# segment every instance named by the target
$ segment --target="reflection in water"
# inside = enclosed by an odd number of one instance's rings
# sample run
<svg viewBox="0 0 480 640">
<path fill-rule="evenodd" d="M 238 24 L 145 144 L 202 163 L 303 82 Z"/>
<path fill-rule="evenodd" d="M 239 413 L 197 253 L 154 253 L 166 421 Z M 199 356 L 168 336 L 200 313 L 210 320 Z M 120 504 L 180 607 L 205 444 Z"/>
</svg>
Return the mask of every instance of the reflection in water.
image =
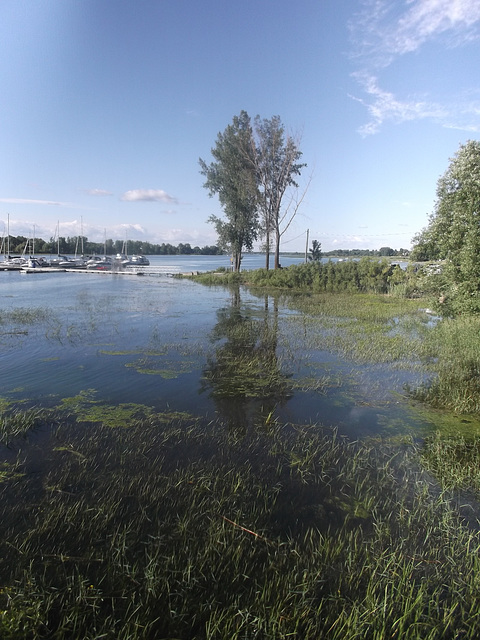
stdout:
<svg viewBox="0 0 480 640">
<path fill-rule="evenodd" d="M 278 309 L 277 300 L 273 299 L 273 309 L 269 311 L 269 297 L 265 295 L 264 310 L 260 317 L 254 316 L 248 307 L 242 308 L 239 287 L 231 290 L 231 305 L 217 310 L 217 322 L 211 334 L 211 341 L 219 345 L 208 359 L 202 378 L 202 391 L 208 390 L 215 403 L 217 411 L 234 428 L 244 428 L 260 422 L 268 424 L 274 415 L 277 407 L 286 403 L 291 394 L 288 374 L 282 370 L 282 363 L 277 354 L 278 334 Z"/>
</svg>

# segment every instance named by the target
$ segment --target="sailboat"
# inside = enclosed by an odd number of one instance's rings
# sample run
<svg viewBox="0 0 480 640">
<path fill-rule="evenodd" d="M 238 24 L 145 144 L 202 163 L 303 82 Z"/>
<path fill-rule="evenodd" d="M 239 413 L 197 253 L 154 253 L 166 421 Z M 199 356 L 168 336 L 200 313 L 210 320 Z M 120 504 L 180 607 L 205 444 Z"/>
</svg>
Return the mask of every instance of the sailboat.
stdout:
<svg viewBox="0 0 480 640">
<path fill-rule="evenodd" d="M 59 224 L 58 220 L 55 234 L 57 238 L 57 257 L 50 259 L 49 266 L 57 268 L 68 269 L 81 268 L 85 266 L 85 262 L 83 257 L 77 259 L 77 248 L 76 249 L 75 258 L 71 258 L 67 256 L 60 254 L 60 247 Z M 78 248 L 78 235 L 77 237 L 77 246 Z"/>
<path fill-rule="evenodd" d="M 86 263 L 86 268 L 89 270 L 97 270 L 108 271 L 112 270 L 113 266 L 113 261 L 111 257 L 106 255 L 106 228 L 104 231 L 104 256 L 92 256 Z"/>
<path fill-rule="evenodd" d="M 6 248 L 6 253 L 4 253 L 4 259 L 2 263 L 0 263 L 0 269 L 5 271 L 10 270 L 20 270 L 22 266 L 26 266 L 28 261 L 25 257 L 25 253 L 21 256 L 10 256 L 10 244 L 9 221 L 9 214 L 7 214 L 7 232 L 6 245 L 3 243 Z"/>
</svg>

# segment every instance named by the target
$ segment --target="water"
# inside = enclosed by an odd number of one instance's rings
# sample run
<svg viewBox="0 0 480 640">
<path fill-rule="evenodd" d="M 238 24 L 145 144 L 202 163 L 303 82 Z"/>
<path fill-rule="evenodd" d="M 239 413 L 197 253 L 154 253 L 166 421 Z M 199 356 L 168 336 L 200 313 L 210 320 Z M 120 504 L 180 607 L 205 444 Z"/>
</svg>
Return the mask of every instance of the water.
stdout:
<svg viewBox="0 0 480 640">
<path fill-rule="evenodd" d="M 307 347 L 308 337 L 294 320 L 297 314 L 280 301 L 262 293 L 255 295 L 245 289 L 234 291 L 221 287 L 206 287 L 190 281 L 161 276 L 145 277 L 84 273 L 63 273 L 22 275 L 16 272 L 1 272 L 0 279 L 3 319 L 0 329 L 0 395 L 10 400 L 29 402 L 41 406 L 56 406 L 65 398 L 71 398 L 88 391 L 99 401 L 109 404 L 132 403 L 146 405 L 158 411 L 184 411 L 211 419 L 219 417 L 234 425 L 249 424 L 268 415 L 289 423 L 321 422 L 351 436 L 383 433 L 425 426 L 423 422 L 411 414 L 408 404 L 397 395 L 405 383 L 417 379 L 419 372 L 405 370 L 401 373 L 386 366 L 358 366 L 332 353 Z M 225 258 L 221 256 L 161 256 L 154 261 L 176 266 L 183 271 L 211 268 Z M 317 382 L 323 378 L 331 381 L 320 389 Z"/>
<path fill-rule="evenodd" d="M 171 273 L 184 273 L 196 271 L 203 272 L 216 270 L 218 268 L 231 269 L 232 265 L 230 257 L 226 255 L 153 255 L 148 257 L 151 267 L 160 267 Z M 248 253 L 243 256 L 241 266 L 242 270 L 248 270 L 261 268 L 265 268 L 265 255 L 261 254 L 250 254 Z M 305 262 L 304 256 L 280 256 L 281 265 L 285 267 L 295 264 L 300 264 Z M 269 266 L 273 269 L 274 261 L 273 256 L 270 256 Z M 47 255 L 37 257 L 43 257 L 49 260 L 53 256 Z M 67 257 L 73 258 L 75 256 L 69 255 Z"/>
</svg>

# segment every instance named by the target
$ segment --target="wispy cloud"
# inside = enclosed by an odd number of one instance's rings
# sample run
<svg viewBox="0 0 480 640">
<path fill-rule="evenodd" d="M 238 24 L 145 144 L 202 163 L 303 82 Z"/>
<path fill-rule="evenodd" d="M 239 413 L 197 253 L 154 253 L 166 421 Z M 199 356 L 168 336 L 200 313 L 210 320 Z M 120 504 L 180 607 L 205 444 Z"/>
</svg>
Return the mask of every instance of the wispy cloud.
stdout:
<svg viewBox="0 0 480 640">
<path fill-rule="evenodd" d="M 0 202 L 12 204 L 17 204 L 40 205 L 50 205 L 66 207 L 73 207 L 77 206 L 72 203 L 56 201 L 19 198 L 0 198 Z"/>
<path fill-rule="evenodd" d="M 462 45 L 480 37 L 478 26 L 480 21 L 480 0 L 405 0 L 401 2 L 396 0 L 365 0 L 362 10 L 349 24 L 354 46 L 353 56 L 362 59 L 366 59 L 378 66 L 388 66 L 396 57 L 418 50 L 428 41 L 442 39 L 446 45 L 452 47 Z"/>
<path fill-rule="evenodd" d="M 380 77 L 395 60 L 410 53 L 419 52 L 426 43 L 437 43 L 446 48 L 460 47 L 480 38 L 480 0 L 383 0 L 365 0 L 362 10 L 350 23 L 353 45 L 352 58 L 358 69 L 353 75 L 364 92 L 362 97 L 351 96 L 365 106 L 370 115 L 371 120 L 358 130 L 363 135 L 370 135 L 378 132 L 385 122 L 399 123 L 427 118 L 437 122 L 442 126 L 476 131 L 480 131 L 480 99 L 472 100 L 459 96 L 454 103 L 440 104 L 438 99 L 430 99 L 427 91 L 420 97 L 409 95 L 400 98 L 390 91 L 380 87 L 388 82 Z"/>
<path fill-rule="evenodd" d="M 121 200 L 126 201 L 132 202 L 137 201 L 157 201 L 169 203 L 175 203 L 178 201 L 176 199 L 168 194 L 164 190 L 158 189 L 137 189 L 133 190 L 129 190 L 122 195 Z"/>
<path fill-rule="evenodd" d="M 85 189 L 84 191 L 87 195 L 96 196 L 101 196 L 99 197 L 106 196 L 110 196 L 114 195 L 110 191 L 102 189 L 96 188 L 92 189 Z"/>
<path fill-rule="evenodd" d="M 396 98 L 394 94 L 380 88 L 378 84 L 378 78 L 363 71 L 353 74 L 366 94 L 368 98 L 351 97 L 365 106 L 370 114 L 371 120 L 360 128 L 359 132 L 363 135 L 370 135 L 378 132 L 383 124 L 389 121 L 398 124 L 403 122 L 428 118 L 440 121 L 446 119 L 449 112 L 444 106 L 424 100 L 411 100 L 403 101 Z"/>
</svg>

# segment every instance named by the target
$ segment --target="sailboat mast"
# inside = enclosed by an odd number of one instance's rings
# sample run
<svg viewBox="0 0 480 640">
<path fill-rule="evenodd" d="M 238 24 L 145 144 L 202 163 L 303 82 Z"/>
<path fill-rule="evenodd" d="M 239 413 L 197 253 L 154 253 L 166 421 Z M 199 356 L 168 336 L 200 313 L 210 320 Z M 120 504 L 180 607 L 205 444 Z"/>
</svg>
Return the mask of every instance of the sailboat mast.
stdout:
<svg viewBox="0 0 480 640">
<path fill-rule="evenodd" d="M 82 258 L 84 255 L 84 245 L 83 226 L 83 217 L 81 217 L 81 246 Z"/>
</svg>

